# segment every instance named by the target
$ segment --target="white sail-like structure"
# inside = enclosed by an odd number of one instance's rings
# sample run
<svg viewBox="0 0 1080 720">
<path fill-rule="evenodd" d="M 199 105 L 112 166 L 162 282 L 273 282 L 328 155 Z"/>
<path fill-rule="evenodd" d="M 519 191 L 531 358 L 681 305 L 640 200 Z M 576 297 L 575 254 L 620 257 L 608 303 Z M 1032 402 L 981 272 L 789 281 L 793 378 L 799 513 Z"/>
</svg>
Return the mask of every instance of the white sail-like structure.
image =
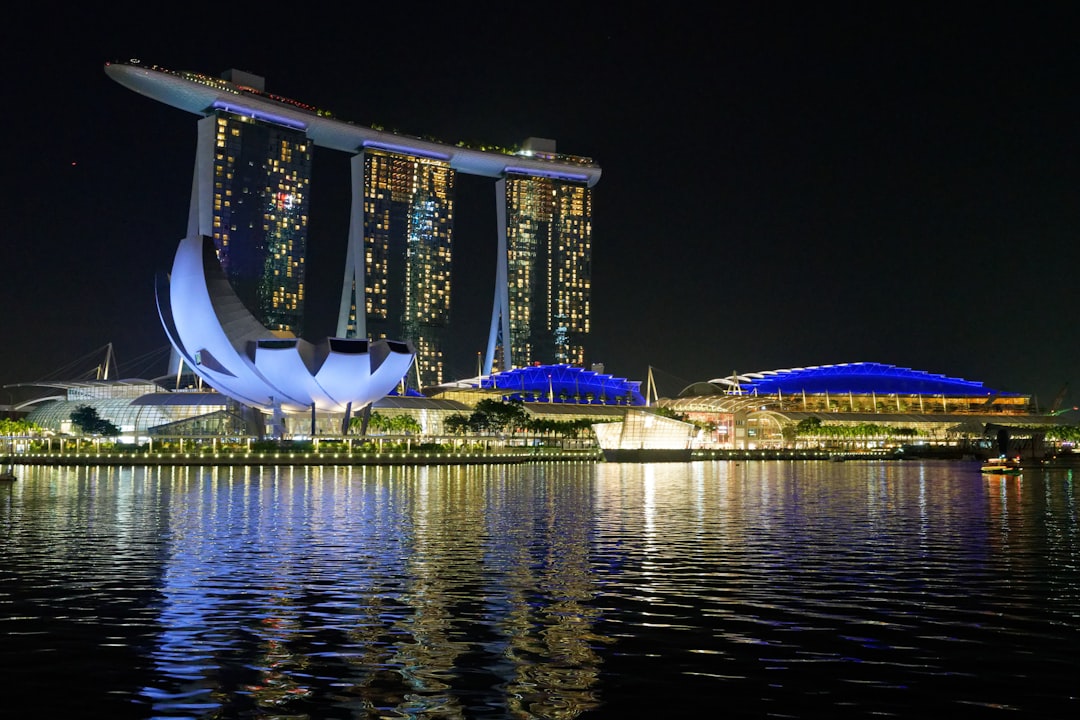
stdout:
<svg viewBox="0 0 1080 720">
<path fill-rule="evenodd" d="M 698 428 L 692 424 L 646 411 L 630 409 L 622 421 L 597 423 L 592 426 L 606 461 L 650 462 L 655 461 L 689 461 L 691 457 L 691 445 Z"/>
<path fill-rule="evenodd" d="M 319 343 L 278 335 L 259 323 L 237 297 L 217 261 L 213 239 L 192 234 L 180 242 L 169 278 L 158 283 L 157 308 L 169 340 L 188 366 L 211 387 L 247 406 L 272 413 L 314 411 L 347 413 L 359 409 L 390 393 L 407 373 L 416 355 L 409 342 L 328 337 Z"/>
</svg>

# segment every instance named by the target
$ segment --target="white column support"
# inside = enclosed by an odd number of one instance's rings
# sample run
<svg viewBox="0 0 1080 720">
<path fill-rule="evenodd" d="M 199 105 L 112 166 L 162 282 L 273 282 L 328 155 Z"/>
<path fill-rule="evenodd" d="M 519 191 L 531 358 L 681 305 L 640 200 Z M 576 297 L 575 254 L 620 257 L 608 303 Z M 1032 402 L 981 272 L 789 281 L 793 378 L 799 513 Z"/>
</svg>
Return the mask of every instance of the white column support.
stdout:
<svg viewBox="0 0 1080 720">
<path fill-rule="evenodd" d="M 215 141 L 217 117 L 211 114 L 197 121 L 197 140 L 192 180 L 187 227 L 185 237 L 202 236 L 213 237 L 213 192 Z M 176 374 L 178 387 L 182 370 L 183 360 L 174 346 L 171 350 L 166 374 Z"/>
<path fill-rule="evenodd" d="M 367 339 L 366 322 L 366 311 L 364 227 L 364 166 L 365 154 L 362 150 L 351 158 L 350 216 L 345 267 L 336 332 L 337 337 L 352 337 Z M 356 308 L 355 315 L 355 329 L 349 332 L 349 314 L 354 303 Z"/>
<path fill-rule="evenodd" d="M 216 115 L 209 115 L 197 121 L 197 142 L 190 208 L 188 222 L 187 237 L 198 236 L 213 237 L 213 211 L 214 165 L 217 119 Z"/>
<path fill-rule="evenodd" d="M 493 307 L 486 355 L 482 374 L 490 375 L 494 364 L 495 350 L 501 330 L 502 342 L 501 366 L 504 371 L 512 369 L 511 358 L 510 312 L 508 294 L 508 274 L 506 178 L 499 178 L 495 184 L 496 191 L 495 195 L 497 224 L 497 260 Z"/>
</svg>

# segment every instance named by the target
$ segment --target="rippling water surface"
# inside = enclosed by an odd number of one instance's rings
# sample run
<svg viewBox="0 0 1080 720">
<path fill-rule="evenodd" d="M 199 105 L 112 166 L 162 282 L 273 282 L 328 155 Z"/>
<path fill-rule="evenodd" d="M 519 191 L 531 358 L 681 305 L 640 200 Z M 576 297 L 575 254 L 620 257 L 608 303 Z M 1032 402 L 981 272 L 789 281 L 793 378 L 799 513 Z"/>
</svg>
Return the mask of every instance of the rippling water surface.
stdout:
<svg viewBox="0 0 1080 720">
<path fill-rule="evenodd" d="M 20 481 L 0 486 L 0 650 L 7 704 L 30 703 L 36 717 L 123 718 L 376 718 L 1021 717 L 1073 717 L 1080 707 L 1080 531 L 1077 484 L 1070 470 L 1042 470 L 1017 477 L 982 476 L 973 463 L 774 461 L 392 468 L 18 468 Z"/>
</svg>

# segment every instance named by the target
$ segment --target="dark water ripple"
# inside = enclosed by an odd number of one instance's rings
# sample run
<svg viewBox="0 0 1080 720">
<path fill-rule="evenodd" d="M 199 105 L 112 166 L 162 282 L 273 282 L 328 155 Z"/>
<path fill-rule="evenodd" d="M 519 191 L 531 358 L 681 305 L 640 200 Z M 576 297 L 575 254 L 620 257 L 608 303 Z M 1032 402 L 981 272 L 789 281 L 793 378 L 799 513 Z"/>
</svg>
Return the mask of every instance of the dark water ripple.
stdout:
<svg viewBox="0 0 1080 720">
<path fill-rule="evenodd" d="M 767 717 L 1068 717 L 1078 709 L 1074 679 L 1080 642 L 1080 526 L 1073 473 L 1055 470 L 1007 478 L 987 478 L 965 463 L 733 463 L 581 464 L 465 468 L 21 468 L 20 482 L 0 489 L 0 651 L 9 693 L 32 699 L 41 716 L 212 718 L 478 718 Z"/>
</svg>

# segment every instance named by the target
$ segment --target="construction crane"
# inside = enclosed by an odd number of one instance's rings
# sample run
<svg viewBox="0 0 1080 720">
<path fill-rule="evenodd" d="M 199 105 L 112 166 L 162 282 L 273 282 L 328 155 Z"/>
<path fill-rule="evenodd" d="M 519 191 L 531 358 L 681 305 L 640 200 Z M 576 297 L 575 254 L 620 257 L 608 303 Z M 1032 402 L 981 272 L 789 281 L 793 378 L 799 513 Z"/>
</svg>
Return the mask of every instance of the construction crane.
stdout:
<svg viewBox="0 0 1080 720">
<path fill-rule="evenodd" d="M 1075 407 L 1069 408 L 1070 407 L 1063 408 L 1061 407 L 1068 391 L 1069 383 L 1066 382 L 1056 396 L 1051 406 L 1048 411 L 1048 415 L 1054 416 L 1070 410 L 1075 410 Z"/>
</svg>

